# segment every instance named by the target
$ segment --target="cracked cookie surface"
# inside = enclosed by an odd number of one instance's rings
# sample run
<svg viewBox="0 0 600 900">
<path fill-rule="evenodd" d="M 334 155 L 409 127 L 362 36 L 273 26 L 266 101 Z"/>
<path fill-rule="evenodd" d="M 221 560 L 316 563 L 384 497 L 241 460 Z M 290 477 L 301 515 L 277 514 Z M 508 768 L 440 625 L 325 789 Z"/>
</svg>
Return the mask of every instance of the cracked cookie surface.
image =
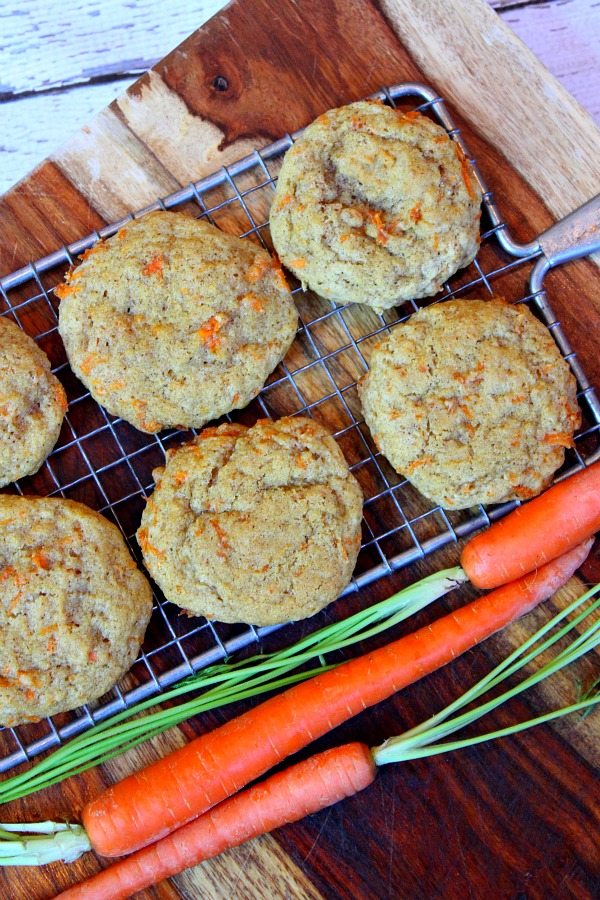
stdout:
<svg viewBox="0 0 600 900">
<path fill-rule="evenodd" d="M 73 370 L 100 404 L 144 432 L 156 432 L 167 427 L 201 427 L 205 422 L 247 405 L 285 354 L 296 333 L 297 311 L 278 262 L 256 244 L 224 233 L 208 223 L 176 212 L 154 212 L 128 224 L 109 240 L 96 244 L 57 292 L 60 298 L 59 329 Z"/>
<path fill-rule="evenodd" d="M 361 101 L 329 111 L 308 126 L 286 155 L 279 175 L 270 220 L 273 243 L 283 263 L 307 286 L 327 299 L 342 303 L 355 302 L 385 310 L 408 299 L 434 295 L 449 276 L 472 260 L 478 250 L 481 192 L 468 161 L 442 128 L 420 113 L 403 114 L 380 103 Z"/>
<path fill-rule="evenodd" d="M 546 327 L 523 305 L 512 306 L 501 300 L 463 299 L 436 304 L 414 314 L 408 321 L 395 327 L 387 338 L 373 350 L 369 371 L 358 386 L 365 419 L 378 447 L 398 472 L 406 476 L 424 495 L 445 508 L 466 508 L 478 503 L 497 503 L 513 499 L 526 499 L 542 492 L 564 460 L 565 448 L 573 445 L 573 433 L 582 420 L 576 397 L 576 381 Z"/>
<path fill-rule="evenodd" d="M 57 378 L 52 374 L 49 360 L 46 355 L 26 333 L 5 317 L 0 317 L 0 487 L 36 472 L 50 453 L 58 438 L 67 406 L 65 391 Z"/>
<path fill-rule="evenodd" d="M 360 546 L 362 493 L 334 439 L 325 428 L 308 418 L 294 417 L 276 421 L 260 420 L 251 429 L 234 423 L 206 429 L 192 441 L 168 452 L 166 466 L 154 471 L 156 487 L 146 506 L 138 536 L 146 566 L 169 600 L 193 613 L 222 621 L 266 625 L 311 616 L 337 597 L 350 580 Z"/>
<path fill-rule="evenodd" d="M 103 695 L 132 664 L 140 648 L 153 605 L 150 584 L 136 566 L 117 527 L 82 504 L 67 500 L 0 495 L 0 627 L 3 635 L 0 647 L 0 725 L 13 725 L 69 710 Z"/>
</svg>

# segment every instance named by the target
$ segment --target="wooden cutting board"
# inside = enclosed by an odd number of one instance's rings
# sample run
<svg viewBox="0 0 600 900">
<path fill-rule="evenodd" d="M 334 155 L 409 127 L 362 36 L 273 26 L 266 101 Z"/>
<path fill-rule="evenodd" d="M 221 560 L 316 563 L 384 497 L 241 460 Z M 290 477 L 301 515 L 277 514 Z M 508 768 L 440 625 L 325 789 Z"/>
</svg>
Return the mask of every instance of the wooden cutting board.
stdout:
<svg viewBox="0 0 600 900">
<path fill-rule="evenodd" d="M 452 103 L 469 144 L 516 237 L 526 241 L 597 191 L 600 183 L 599 133 L 589 118 L 485 4 L 474 0 L 320 0 L 236 0 L 174 51 L 0 201 L 0 272 L 4 274 L 133 210 L 306 123 L 327 108 L 359 98 L 386 84 L 408 80 L 428 82 Z M 285 898 L 482 897 L 592 897 L 600 876 L 597 787 L 594 776 L 598 728 L 592 719 L 562 723 L 472 751 L 386 769 L 369 792 L 188 872 L 140 897 Z M 455 696 L 548 613 L 540 612 L 413 688 L 361 716 L 318 744 L 319 749 L 352 738 L 375 743 L 412 725 Z M 4 822 L 73 817 L 103 786 L 230 716 L 229 710 L 196 720 L 101 768 L 1 811 Z M 594 385 L 600 385 L 600 275 L 589 260 L 553 273 L 548 280 L 551 300 Z M 0 896 L 16 900 L 42 900 L 103 865 L 91 854 L 75 864 L 0 873 Z M 400 585 L 459 558 L 454 546 L 366 590 L 364 601 L 387 596 Z M 511 720 L 564 701 L 574 689 L 568 678 L 512 705 Z M 600 579 L 600 561 L 596 552 L 581 573 L 587 582 Z M 506 281 L 506 292 L 522 295 L 525 276 L 521 271 Z M 507 723 L 504 712 L 490 716 L 489 729 Z M 575 594 L 581 584 L 575 579 L 557 602 Z"/>
</svg>

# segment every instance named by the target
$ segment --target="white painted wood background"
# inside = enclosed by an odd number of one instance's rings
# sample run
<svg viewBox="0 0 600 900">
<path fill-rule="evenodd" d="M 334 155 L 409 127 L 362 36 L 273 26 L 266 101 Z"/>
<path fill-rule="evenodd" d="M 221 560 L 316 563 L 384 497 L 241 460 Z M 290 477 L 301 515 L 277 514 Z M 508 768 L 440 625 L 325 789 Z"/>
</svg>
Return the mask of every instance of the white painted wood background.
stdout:
<svg viewBox="0 0 600 900">
<path fill-rule="evenodd" d="M 142 73 L 225 5 L 225 0 L 0 0 L 0 194 L 6 190 L 59 146 Z M 492 6 L 600 124 L 600 0 L 489 0 Z"/>
</svg>

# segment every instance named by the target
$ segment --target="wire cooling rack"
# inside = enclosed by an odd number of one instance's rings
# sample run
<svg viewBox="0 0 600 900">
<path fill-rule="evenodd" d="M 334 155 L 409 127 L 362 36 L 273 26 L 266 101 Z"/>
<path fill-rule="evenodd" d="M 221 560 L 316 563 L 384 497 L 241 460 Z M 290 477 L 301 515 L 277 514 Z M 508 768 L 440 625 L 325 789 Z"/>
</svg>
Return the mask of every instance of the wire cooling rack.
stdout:
<svg viewBox="0 0 600 900">
<path fill-rule="evenodd" d="M 233 418 L 251 425 L 258 417 L 303 414 L 313 416 L 332 429 L 365 495 L 362 545 L 354 577 L 345 595 L 499 518 L 516 504 L 451 512 L 429 503 L 390 467 L 374 445 L 362 418 L 355 385 L 367 368 L 371 350 L 378 337 L 409 317 L 422 303 L 412 301 L 380 315 L 365 307 L 336 305 L 293 286 L 301 322 L 295 342 L 256 400 Z M 53 290 L 78 255 L 98 240 L 114 234 L 132 215 L 0 279 L 0 314 L 11 318 L 34 338 L 51 359 L 53 370 L 65 386 L 70 403 L 58 444 L 40 472 L 9 487 L 11 492 L 65 497 L 86 503 L 117 524 L 137 560 L 141 557 L 134 537 L 147 494 L 153 489 L 152 469 L 163 464 L 167 448 L 190 438 L 191 432 L 168 431 L 157 435 L 143 434 L 122 420 L 106 414 L 71 372 L 57 330 L 57 301 Z M 273 628 L 223 625 L 185 616 L 155 590 L 155 608 L 140 657 L 124 680 L 97 703 L 32 724 L 1 730 L 1 773 L 180 679 L 251 644 L 258 644 Z M 453 277 L 434 302 L 463 294 L 494 294 L 494 282 L 501 277 L 502 293 L 513 302 L 526 302 L 546 323 L 577 377 L 584 423 L 562 473 L 599 458 L 600 406 L 550 307 L 540 278 L 534 277 L 524 293 L 525 277 L 518 270 L 539 256 L 538 242 L 522 245 L 512 240 L 493 197 L 472 160 L 483 193 L 484 213 L 481 249 L 473 264 Z M 135 218 L 157 209 L 180 209 L 271 249 L 267 217 L 281 159 L 300 132 L 286 137 L 138 212 Z M 386 88 L 372 96 L 396 107 L 415 108 L 439 121 L 470 158 L 470 154 L 442 99 L 423 85 L 405 84 Z"/>
</svg>

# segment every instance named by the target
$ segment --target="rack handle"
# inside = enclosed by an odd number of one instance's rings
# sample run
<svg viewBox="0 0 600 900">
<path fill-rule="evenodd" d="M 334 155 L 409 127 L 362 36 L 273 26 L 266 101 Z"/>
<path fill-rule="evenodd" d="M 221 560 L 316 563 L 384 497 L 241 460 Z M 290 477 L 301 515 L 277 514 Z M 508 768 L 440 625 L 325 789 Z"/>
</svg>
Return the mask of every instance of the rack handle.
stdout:
<svg viewBox="0 0 600 900">
<path fill-rule="evenodd" d="M 598 194 L 543 233 L 538 239 L 540 247 L 550 267 L 600 251 L 600 194 Z"/>
</svg>

